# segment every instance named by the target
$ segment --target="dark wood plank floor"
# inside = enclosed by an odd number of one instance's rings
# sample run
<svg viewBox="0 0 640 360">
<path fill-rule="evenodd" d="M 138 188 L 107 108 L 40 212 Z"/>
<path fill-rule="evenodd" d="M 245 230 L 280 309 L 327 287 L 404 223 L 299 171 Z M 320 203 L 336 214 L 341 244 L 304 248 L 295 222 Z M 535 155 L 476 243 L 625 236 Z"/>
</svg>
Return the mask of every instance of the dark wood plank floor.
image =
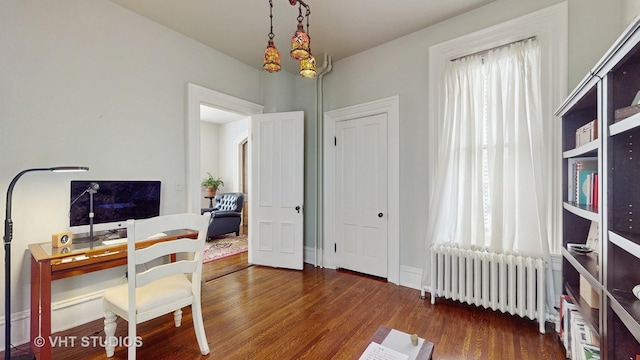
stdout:
<svg viewBox="0 0 640 360">
<path fill-rule="evenodd" d="M 419 297 L 419 291 L 347 272 L 318 268 L 306 265 L 303 271 L 284 270 L 258 266 L 246 266 L 246 253 L 206 264 L 202 278 L 210 279 L 203 284 L 202 295 L 206 333 L 211 352 L 208 356 L 201 356 L 195 339 L 190 310 L 185 309 L 182 327 L 173 327 L 172 314 L 138 325 L 138 333 L 142 338 L 142 347 L 138 349 L 138 359 L 356 359 L 368 340 L 380 325 L 419 335 L 435 344 L 433 359 L 564 359 L 564 352 L 551 325 L 547 324 L 548 334 L 538 334 L 536 322 L 439 299 L 434 306 Z M 105 359 L 104 350 L 98 346 L 81 347 L 77 339 L 76 346 L 55 348 L 53 352 L 54 359 Z M 102 319 L 59 333 L 53 336 L 104 337 Z M 116 336 L 125 338 L 127 323 L 119 318 Z M 113 359 L 126 359 L 126 348 L 118 347 Z"/>
</svg>

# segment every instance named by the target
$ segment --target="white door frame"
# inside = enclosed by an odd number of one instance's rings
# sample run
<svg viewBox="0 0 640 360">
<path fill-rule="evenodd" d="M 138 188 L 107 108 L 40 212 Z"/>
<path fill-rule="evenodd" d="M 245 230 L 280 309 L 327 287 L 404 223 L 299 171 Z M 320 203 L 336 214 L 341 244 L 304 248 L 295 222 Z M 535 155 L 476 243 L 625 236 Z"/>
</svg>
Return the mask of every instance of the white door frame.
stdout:
<svg viewBox="0 0 640 360">
<path fill-rule="evenodd" d="M 233 164 L 233 173 L 236 178 L 234 182 L 236 185 L 236 189 L 233 190 L 237 192 L 242 192 L 243 186 L 245 185 L 243 182 L 243 167 L 245 166 L 244 161 L 242 155 L 242 148 L 244 143 L 247 142 L 248 143 L 249 130 L 248 129 L 241 132 L 232 142 L 234 163 Z M 248 201 L 247 195 L 249 194 L 245 194 L 245 201 Z"/>
<path fill-rule="evenodd" d="M 323 266 L 329 268 L 336 268 L 336 258 L 334 249 L 336 224 L 334 217 L 336 207 L 335 192 L 336 183 L 335 178 L 335 151 L 334 142 L 336 122 L 383 113 L 386 113 L 388 121 L 387 125 L 388 147 L 387 151 L 388 167 L 388 247 L 387 251 L 388 259 L 388 281 L 395 284 L 399 284 L 400 263 L 399 238 L 399 107 L 399 96 L 396 96 L 325 112 L 324 117 L 324 206 L 323 212 L 324 224 L 324 236 L 323 243 L 324 261 Z"/>
<path fill-rule="evenodd" d="M 200 104 L 206 104 L 216 108 L 228 110 L 248 116 L 263 113 L 263 106 L 209 89 L 192 83 L 187 83 L 187 140 L 186 145 L 187 179 L 185 188 L 187 193 L 187 212 L 200 213 L 201 203 L 201 188 L 200 183 L 201 179 L 200 166 L 201 155 L 200 138 Z"/>
</svg>

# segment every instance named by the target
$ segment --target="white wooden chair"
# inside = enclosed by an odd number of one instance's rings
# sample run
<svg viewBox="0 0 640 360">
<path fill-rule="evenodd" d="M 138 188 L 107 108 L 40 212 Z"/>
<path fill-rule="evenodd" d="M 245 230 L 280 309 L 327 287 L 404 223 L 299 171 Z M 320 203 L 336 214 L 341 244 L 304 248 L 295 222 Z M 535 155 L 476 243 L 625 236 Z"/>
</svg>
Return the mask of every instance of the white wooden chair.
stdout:
<svg viewBox="0 0 640 360">
<path fill-rule="evenodd" d="M 142 345 L 142 341 L 136 334 L 136 324 L 173 312 L 176 327 L 180 327 L 183 307 L 191 305 L 194 328 L 200 350 L 203 355 L 210 353 L 204 330 L 201 306 L 201 278 L 203 250 L 211 213 L 200 214 L 181 214 L 161 216 L 143 220 L 128 220 L 127 225 L 128 244 L 127 249 L 128 282 L 105 291 L 103 298 L 103 306 L 105 314 L 104 326 L 107 357 L 113 357 L 116 344 L 125 344 L 128 348 L 128 359 L 136 359 L 136 347 Z M 197 240 L 191 239 L 180 239 L 160 242 L 148 247 L 135 249 L 135 242 L 155 236 L 163 232 L 179 229 L 190 229 L 199 231 Z M 115 338 L 116 324 L 116 315 L 128 321 L 128 334 L 127 341 L 119 341 Z M 167 262 L 167 255 L 187 253 L 174 262 Z M 142 267 L 148 267 L 143 271 L 136 271 Z"/>
</svg>

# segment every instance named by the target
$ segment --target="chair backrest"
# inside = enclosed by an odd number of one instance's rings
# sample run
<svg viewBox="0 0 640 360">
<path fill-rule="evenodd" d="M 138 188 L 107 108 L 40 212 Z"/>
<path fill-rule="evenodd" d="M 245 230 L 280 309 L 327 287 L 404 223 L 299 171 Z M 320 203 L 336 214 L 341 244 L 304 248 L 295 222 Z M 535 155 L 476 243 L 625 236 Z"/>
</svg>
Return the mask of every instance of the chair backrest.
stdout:
<svg viewBox="0 0 640 360">
<path fill-rule="evenodd" d="M 234 211 L 241 212 L 243 207 L 243 203 L 244 195 L 243 193 L 224 193 L 216 196 L 217 205 L 215 210 L 226 211 Z"/>
<path fill-rule="evenodd" d="M 199 294 L 204 246 L 206 240 L 207 230 L 211 214 L 207 213 L 201 214 L 186 213 L 182 214 L 166 215 L 142 220 L 127 220 L 127 233 L 128 241 L 127 250 L 128 286 L 129 294 L 135 294 L 135 289 L 156 280 L 173 275 L 182 273 L 191 275 L 192 288 L 193 294 Z M 198 239 L 182 238 L 160 242 L 150 246 L 136 249 L 136 242 L 160 236 L 168 231 L 188 229 L 198 231 Z M 164 258 L 168 255 L 187 253 L 175 262 L 157 261 L 150 263 L 154 259 Z M 129 314 L 135 314 L 135 296 L 129 296 Z M 140 264 L 148 264 L 147 269 L 141 272 L 136 271 Z"/>
</svg>

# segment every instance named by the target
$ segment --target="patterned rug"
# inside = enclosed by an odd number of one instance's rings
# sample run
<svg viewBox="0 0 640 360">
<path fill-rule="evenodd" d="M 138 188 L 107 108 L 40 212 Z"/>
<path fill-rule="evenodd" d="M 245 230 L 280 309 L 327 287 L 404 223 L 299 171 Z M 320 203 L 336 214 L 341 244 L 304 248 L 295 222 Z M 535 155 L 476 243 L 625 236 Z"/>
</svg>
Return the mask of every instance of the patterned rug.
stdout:
<svg viewBox="0 0 640 360">
<path fill-rule="evenodd" d="M 237 236 L 233 233 L 215 237 L 206 243 L 204 252 L 203 263 L 206 263 L 218 259 L 226 257 L 247 251 L 248 251 L 248 241 L 246 233 L 239 236 Z"/>
</svg>

